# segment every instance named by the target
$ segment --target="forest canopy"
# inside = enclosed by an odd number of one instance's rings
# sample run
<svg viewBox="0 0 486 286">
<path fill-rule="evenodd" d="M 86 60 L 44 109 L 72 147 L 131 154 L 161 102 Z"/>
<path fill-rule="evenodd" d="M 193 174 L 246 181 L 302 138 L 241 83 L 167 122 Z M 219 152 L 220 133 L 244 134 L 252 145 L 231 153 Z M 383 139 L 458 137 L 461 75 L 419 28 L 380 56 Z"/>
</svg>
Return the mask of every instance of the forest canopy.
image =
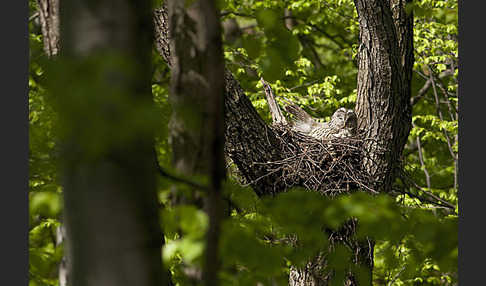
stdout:
<svg viewBox="0 0 486 286">
<path fill-rule="evenodd" d="M 303 268 L 325 248 L 333 248 L 326 256 L 327 267 L 333 270 L 330 280 L 340 285 L 352 271 L 357 284 L 366 286 L 371 278 L 373 285 L 457 285 L 458 155 L 458 1 L 441 0 L 391 1 L 386 1 L 391 11 L 402 4 L 405 15 L 413 15 L 413 65 L 411 69 L 409 104 L 411 108 L 410 129 L 401 153 L 397 155 L 396 172 L 386 192 L 372 193 L 358 187 L 356 192 L 330 197 L 301 186 L 263 195 L 256 185 L 261 181 L 250 181 L 226 148 L 226 175 L 220 186 L 223 205 L 218 247 L 218 280 L 220 285 L 288 285 L 293 267 Z M 64 136 L 75 133 L 82 154 L 91 154 L 94 162 L 98 155 L 134 135 L 126 130 L 138 130 L 136 136 L 152 136 L 154 149 L 156 158 L 152 171 L 158 173 L 154 183 L 157 223 L 163 233 L 161 257 L 163 268 L 167 270 L 173 285 L 200 285 L 204 264 L 211 218 L 206 205 L 206 186 L 211 185 L 211 178 L 197 173 L 189 175 L 175 165 L 181 150 L 174 148 L 174 115 L 186 118 L 188 126 L 199 126 L 189 114 L 199 113 L 198 106 L 180 110 L 173 99 L 174 66 L 185 61 L 169 62 L 182 51 L 161 43 L 165 40 L 161 27 L 163 1 L 154 1 L 148 20 L 153 23 L 154 45 L 146 56 L 150 58 L 150 100 L 142 103 L 125 102 L 123 97 L 102 97 L 88 91 L 103 87 L 104 73 L 114 66 L 129 70 L 126 74 L 109 73 L 109 81 L 118 84 L 139 69 L 116 54 L 99 54 L 89 60 L 78 62 L 57 58 L 64 45 L 58 43 L 61 34 L 50 34 L 45 22 L 49 20 L 46 3 L 60 3 L 52 0 L 29 0 L 29 212 L 29 285 L 65 285 L 60 279 L 65 250 L 62 227 L 65 213 L 63 168 Z M 360 57 L 362 50 L 357 0 L 298 0 L 294 1 L 254 0 L 214 0 L 218 13 L 226 80 L 231 76 L 264 123 L 271 127 L 273 121 L 263 82 L 268 82 L 277 103 L 282 107 L 291 102 L 322 122 L 330 120 L 333 113 L 340 107 L 355 109 L 358 100 Z M 350 263 L 356 254 L 350 245 L 331 243 L 323 230 L 336 230 L 354 218 L 358 222 L 353 235 L 360 241 L 372 241 L 371 277 L 363 265 Z M 98 128 L 96 115 L 100 111 L 124 110 L 120 120 Z M 67 99 L 78 99 L 77 103 L 61 103 L 58 94 L 76 94 Z M 76 123 L 78 129 L 66 131 L 66 118 Z M 108 141 L 96 140 L 105 136 L 106 127 L 115 134 Z M 183 1 L 187 10 L 197 1 Z M 214 130 L 203 126 L 201 136 Z M 99 110 L 91 107 L 101 104 Z M 59 85 L 71 81 L 69 86 Z"/>
</svg>

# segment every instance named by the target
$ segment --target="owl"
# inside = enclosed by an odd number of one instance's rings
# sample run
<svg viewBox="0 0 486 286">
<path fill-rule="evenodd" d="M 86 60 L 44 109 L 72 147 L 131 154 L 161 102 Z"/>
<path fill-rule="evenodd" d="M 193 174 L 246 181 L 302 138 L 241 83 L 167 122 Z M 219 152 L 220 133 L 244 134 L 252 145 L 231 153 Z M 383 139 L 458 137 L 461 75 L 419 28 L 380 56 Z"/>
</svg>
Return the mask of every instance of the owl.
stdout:
<svg viewBox="0 0 486 286">
<path fill-rule="evenodd" d="M 357 127 L 357 117 L 354 111 L 350 109 L 342 108 L 337 109 L 331 117 L 331 121 L 322 123 L 313 118 L 301 108 L 294 104 L 290 104 L 285 107 L 286 111 L 295 116 L 291 122 L 291 126 L 292 130 L 302 133 L 320 140 L 325 139 L 351 137 L 356 135 Z"/>
</svg>

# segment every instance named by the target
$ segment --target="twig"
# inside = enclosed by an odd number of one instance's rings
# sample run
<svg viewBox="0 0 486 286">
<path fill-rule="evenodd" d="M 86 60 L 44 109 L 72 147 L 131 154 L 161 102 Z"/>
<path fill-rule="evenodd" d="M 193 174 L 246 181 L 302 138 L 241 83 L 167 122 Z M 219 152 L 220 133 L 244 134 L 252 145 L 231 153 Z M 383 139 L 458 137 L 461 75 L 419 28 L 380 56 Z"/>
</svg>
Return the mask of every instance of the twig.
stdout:
<svg viewBox="0 0 486 286">
<path fill-rule="evenodd" d="M 403 182 L 407 181 L 413 185 L 411 186 L 413 186 L 422 192 L 435 200 L 435 201 L 428 199 L 422 197 L 416 194 L 414 194 L 405 190 L 401 190 L 400 192 L 404 193 L 410 196 L 418 199 L 423 202 L 427 202 L 439 206 L 445 207 L 449 209 L 455 210 L 455 206 L 421 187 L 404 173 L 402 172 L 401 176 L 399 177 L 401 178 Z"/>
<path fill-rule="evenodd" d="M 411 105 L 413 106 L 417 103 L 418 103 L 421 98 L 425 95 L 430 88 L 432 84 L 432 82 L 429 78 L 425 83 L 423 87 L 418 91 L 417 95 L 411 98 Z"/>
<path fill-rule="evenodd" d="M 28 21 L 30 22 L 31 21 L 35 19 L 39 16 L 39 12 L 37 12 L 35 13 L 29 17 Z"/>
<path fill-rule="evenodd" d="M 435 87 L 435 82 L 434 78 L 432 74 L 433 73 L 431 68 L 429 66 L 430 74 L 430 79 L 432 80 L 432 84 L 435 101 L 436 107 L 437 112 L 439 117 L 441 121 L 444 121 L 442 113 L 440 109 L 440 104 L 436 88 Z M 443 132 L 446 138 L 447 143 L 450 153 L 452 157 L 456 162 L 457 158 L 452 148 L 451 141 L 448 135 L 446 130 L 443 130 Z"/>
<path fill-rule="evenodd" d="M 309 86 L 314 84 L 320 81 L 318 80 L 320 79 L 316 80 L 306 83 L 296 86 L 289 88 L 289 92 L 290 91 L 300 88 Z"/>
<path fill-rule="evenodd" d="M 403 266 L 399 271 L 388 284 L 387 286 L 389 286 L 393 285 L 393 284 L 395 281 L 405 269 L 407 267 Z"/>
<path fill-rule="evenodd" d="M 421 143 L 420 136 L 418 136 L 416 137 L 417 149 L 418 147 L 419 160 L 423 169 L 426 179 L 427 188 L 430 189 L 431 185 L 430 178 L 430 176 L 424 162 L 423 153 Z M 412 125 L 414 128 L 416 127 L 414 123 L 412 121 Z"/>
<path fill-rule="evenodd" d="M 222 17 L 230 15 L 241 16 L 239 17 L 254 18 L 256 17 L 253 15 L 243 13 L 232 11 L 221 11 L 220 16 Z"/>
</svg>

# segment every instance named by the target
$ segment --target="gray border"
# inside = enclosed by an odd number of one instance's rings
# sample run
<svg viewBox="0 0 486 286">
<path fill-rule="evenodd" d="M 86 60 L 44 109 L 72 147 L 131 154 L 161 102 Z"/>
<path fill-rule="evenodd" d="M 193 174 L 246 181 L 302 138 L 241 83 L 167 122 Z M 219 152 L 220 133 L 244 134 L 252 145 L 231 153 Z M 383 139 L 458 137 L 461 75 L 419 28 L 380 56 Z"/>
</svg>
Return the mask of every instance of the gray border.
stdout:
<svg viewBox="0 0 486 286">
<path fill-rule="evenodd" d="M 459 285 L 475 285 L 484 284 L 484 259 L 485 255 L 484 246 L 486 237 L 483 233 L 484 226 L 485 194 L 484 184 L 479 181 L 485 177 L 484 161 L 484 142 L 481 134 L 484 130 L 482 117 L 485 113 L 484 108 L 484 84 L 485 80 L 484 69 L 486 65 L 484 59 L 484 45 L 482 41 L 484 30 L 484 10 L 479 5 L 485 3 L 481 1 L 475 1 L 461 0 L 459 4 L 459 78 L 459 169 L 459 260 Z"/>
<path fill-rule="evenodd" d="M 1 57 L 0 64 L 2 74 L 0 78 L 1 85 L 1 97 L 2 101 L 0 115 L 1 144 L 0 153 L 2 197 L 0 211 L 0 216 L 2 220 L 1 243 L 2 249 L 0 250 L 2 259 L 5 263 L 2 268 L 1 285 L 28 285 L 28 63 L 29 59 L 28 48 L 28 1 L 22 0 L 3 1 L 0 19 L 0 32 L 2 39 L 0 46 L 0 53 Z"/>
</svg>

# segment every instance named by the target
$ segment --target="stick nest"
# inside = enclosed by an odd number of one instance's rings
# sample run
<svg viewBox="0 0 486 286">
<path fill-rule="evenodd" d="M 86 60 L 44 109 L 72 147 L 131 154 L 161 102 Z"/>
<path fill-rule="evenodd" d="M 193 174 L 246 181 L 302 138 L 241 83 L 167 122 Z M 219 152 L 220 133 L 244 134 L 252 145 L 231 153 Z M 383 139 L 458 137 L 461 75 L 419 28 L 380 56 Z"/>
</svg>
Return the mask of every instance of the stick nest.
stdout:
<svg viewBox="0 0 486 286">
<path fill-rule="evenodd" d="M 273 128 L 280 142 L 281 160 L 264 163 L 269 173 L 279 174 L 275 182 L 277 184 L 283 184 L 285 189 L 300 186 L 317 191 L 327 196 L 333 196 L 343 193 L 348 193 L 359 188 L 367 192 L 376 193 L 368 184 L 372 181 L 367 173 L 362 167 L 362 163 L 366 155 L 363 146 L 365 140 L 359 135 L 355 137 L 318 140 L 312 137 L 297 132 L 290 129 L 289 125 L 274 125 Z"/>
</svg>

